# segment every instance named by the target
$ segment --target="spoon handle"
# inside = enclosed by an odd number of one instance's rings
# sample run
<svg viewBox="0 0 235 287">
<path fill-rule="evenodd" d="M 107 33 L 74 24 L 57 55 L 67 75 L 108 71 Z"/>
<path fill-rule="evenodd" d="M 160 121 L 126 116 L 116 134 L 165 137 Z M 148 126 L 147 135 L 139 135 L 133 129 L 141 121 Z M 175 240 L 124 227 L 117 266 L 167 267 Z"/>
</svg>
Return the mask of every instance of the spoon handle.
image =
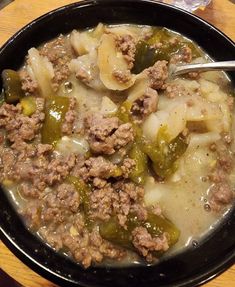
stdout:
<svg viewBox="0 0 235 287">
<path fill-rule="evenodd" d="M 222 62 L 203 63 L 201 64 L 191 64 L 176 66 L 174 71 L 173 72 L 174 76 L 180 75 L 183 74 L 190 72 L 201 72 L 210 71 L 221 70 L 230 71 L 235 70 L 235 61 L 224 61 Z"/>
</svg>

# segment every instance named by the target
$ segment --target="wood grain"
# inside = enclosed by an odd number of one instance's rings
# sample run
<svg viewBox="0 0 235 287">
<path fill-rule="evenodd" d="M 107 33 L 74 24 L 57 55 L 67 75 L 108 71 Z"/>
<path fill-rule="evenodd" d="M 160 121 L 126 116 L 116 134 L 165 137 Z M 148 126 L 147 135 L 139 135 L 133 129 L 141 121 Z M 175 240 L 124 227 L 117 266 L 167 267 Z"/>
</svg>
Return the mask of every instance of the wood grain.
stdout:
<svg viewBox="0 0 235 287">
<path fill-rule="evenodd" d="M 41 1 L 29 0 L 16 0 L 0 11 L 0 46 L 5 42 L 16 32 L 25 25 L 34 19 L 47 12 L 58 7 L 71 3 L 77 2 L 78 1 L 60 0 Z M 41 277 L 31 270 L 20 261 L 0 242 L 0 267 L 11 276 L 26 287 L 56 287 L 54 284 Z M 215 0 L 203 11 L 198 11 L 196 14 L 213 24 L 224 32 L 228 36 L 235 41 L 235 0 Z M 203 286 L 205 287 L 235 287 L 235 265 L 230 269 L 208 283 Z M 11 287 L 9 286 L 1 286 L 4 287 Z"/>
</svg>

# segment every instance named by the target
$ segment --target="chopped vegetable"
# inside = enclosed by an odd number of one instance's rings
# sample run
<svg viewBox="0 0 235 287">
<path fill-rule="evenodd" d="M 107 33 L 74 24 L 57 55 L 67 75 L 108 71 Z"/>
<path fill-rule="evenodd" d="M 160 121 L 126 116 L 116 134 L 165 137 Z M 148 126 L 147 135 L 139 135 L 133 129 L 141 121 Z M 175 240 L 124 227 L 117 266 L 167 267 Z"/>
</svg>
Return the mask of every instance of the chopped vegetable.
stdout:
<svg viewBox="0 0 235 287">
<path fill-rule="evenodd" d="M 68 176 L 67 179 L 68 182 L 74 185 L 80 196 L 80 200 L 83 205 L 84 211 L 86 213 L 88 212 L 89 208 L 89 203 L 88 194 L 90 189 L 89 185 L 88 185 L 82 180 L 77 177 L 73 176 Z"/>
<path fill-rule="evenodd" d="M 156 61 L 157 61 L 157 57 L 156 50 L 152 48 L 151 48 L 149 44 L 143 41 L 140 41 L 136 46 L 136 50 L 134 66 L 131 73 L 138 74 L 148 67 L 153 66 Z"/>
<path fill-rule="evenodd" d="M 4 96 L 6 103 L 11 104 L 15 104 L 19 102 L 20 100 L 24 95 L 24 94 L 21 88 L 21 81 L 19 75 L 19 73 L 13 70 L 8 69 L 4 69 L 6 70 L 3 70 L 2 75 L 3 84 Z"/>
<path fill-rule="evenodd" d="M 135 136 L 136 140 L 141 138 L 142 134 L 141 128 L 136 124 L 134 123 L 132 118 L 131 111 L 132 104 L 131 102 L 126 100 L 120 105 L 115 115 L 124 123 L 131 123 L 133 128 L 135 132 Z"/>
<path fill-rule="evenodd" d="M 185 152 L 188 145 L 185 140 L 181 135 L 177 136 L 176 138 L 169 142 L 169 137 L 166 132 L 166 128 L 165 126 L 161 128 L 160 127 L 156 141 L 151 143 L 147 143 L 143 145 L 143 151 L 148 155 L 151 160 L 153 164 L 153 169 L 157 175 L 163 178 L 167 177 L 174 173 L 176 169 L 176 160 Z"/>
<path fill-rule="evenodd" d="M 80 196 L 80 200 L 85 221 L 86 227 L 91 231 L 94 224 L 93 220 L 89 217 L 89 213 L 90 205 L 89 198 L 90 186 L 84 182 L 84 181 L 77 177 L 71 175 L 67 177 L 67 182 L 74 185 Z"/>
<path fill-rule="evenodd" d="M 45 112 L 45 118 L 41 132 L 42 139 L 42 143 L 45 144 L 51 144 L 55 145 L 57 141 L 61 138 L 62 134 L 61 130 L 64 118 L 69 106 L 69 98 L 65 97 L 57 96 L 51 96 L 51 97 L 47 99 L 46 103 Z"/>
<path fill-rule="evenodd" d="M 106 178 L 113 177 L 118 177 L 122 175 L 122 169 L 121 168 L 117 166 L 114 170 L 115 171 L 111 172 L 107 175 L 108 177 Z"/>
<path fill-rule="evenodd" d="M 169 237 L 169 246 L 174 245 L 178 240 L 180 232 L 169 220 L 161 217 L 149 212 L 148 217 L 146 221 L 140 221 L 135 214 L 129 214 L 126 224 L 127 228 L 125 229 L 121 226 L 120 226 L 116 217 L 111 217 L 107 222 L 103 222 L 99 225 L 100 235 L 105 239 L 109 241 L 122 247 L 130 249 L 134 249 L 132 242 L 132 232 L 135 228 L 140 226 L 145 227 L 152 236 L 159 236 L 166 232 Z"/>
<path fill-rule="evenodd" d="M 25 97 L 20 100 L 20 104 L 21 104 L 23 110 L 23 114 L 27 116 L 29 116 L 33 114 L 36 110 L 36 102 L 34 97 L 28 96 L 29 97 Z"/>
<path fill-rule="evenodd" d="M 137 74 L 149 67 L 154 65 L 155 62 L 159 60 L 165 60 L 169 61 L 172 56 L 179 53 L 180 54 L 183 48 L 188 47 L 192 50 L 192 57 L 193 59 L 201 56 L 200 50 L 190 41 L 185 39 L 183 40 L 176 36 L 176 41 L 174 42 L 169 41 L 172 36 L 170 32 L 167 29 L 163 28 L 161 29 L 156 29 L 156 31 L 151 38 L 146 41 L 140 41 L 137 45 L 136 50 L 135 61 L 134 66 L 132 70 L 133 73 Z M 159 47 L 156 47 L 156 44 L 159 44 Z"/>
<path fill-rule="evenodd" d="M 138 184 L 144 184 L 145 182 L 146 177 L 148 173 L 148 159 L 146 154 L 141 150 L 140 145 L 141 144 L 135 143 L 134 143 L 129 153 L 129 157 L 134 160 L 135 160 L 135 164 L 136 164 L 133 170 L 130 174 L 129 176 L 131 180 Z"/>
<path fill-rule="evenodd" d="M 122 122 L 127 123 L 131 121 L 131 111 L 132 103 L 128 101 L 124 101 L 119 107 L 116 113 L 116 115 Z"/>
<path fill-rule="evenodd" d="M 149 45 L 153 45 L 157 43 L 163 43 L 168 42 L 173 35 L 168 29 L 164 28 L 155 28 L 153 34 L 147 41 L 147 42 Z"/>
</svg>

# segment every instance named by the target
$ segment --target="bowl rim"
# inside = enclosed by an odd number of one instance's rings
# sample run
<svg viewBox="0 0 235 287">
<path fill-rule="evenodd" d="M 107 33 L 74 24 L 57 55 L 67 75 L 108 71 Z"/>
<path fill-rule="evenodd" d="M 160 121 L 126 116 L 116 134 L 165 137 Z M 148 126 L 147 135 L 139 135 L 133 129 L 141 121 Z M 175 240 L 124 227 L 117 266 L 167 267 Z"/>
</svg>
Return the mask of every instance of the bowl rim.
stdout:
<svg viewBox="0 0 235 287">
<path fill-rule="evenodd" d="M 183 14 L 185 14 L 206 26 L 222 36 L 227 41 L 235 47 L 234 41 L 212 24 L 198 16 L 178 7 L 165 3 L 160 2 L 153 0 L 83 0 L 81 1 L 65 5 L 47 12 L 33 20 L 24 26 L 6 41 L 0 48 L 0 57 L 12 42 L 17 38 L 31 29 L 31 27 L 55 14 L 63 14 L 64 11 L 76 8 L 80 9 L 91 6 L 97 6 L 97 7 L 109 4 L 114 5 L 120 5 L 120 2 L 131 3 L 139 3 L 137 2 L 149 3 L 158 6 L 158 5 L 168 7 L 168 9 L 176 10 Z M 55 272 L 39 262 L 32 256 L 24 251 L 3 228 L 0 222 L 0 238 L 13 254 L 33 270 L 42 276 L 58 284 L 67 281 L 67 283 L 78 284 L 71 279 L 66 278 L 66 277 Z M 207 282 L 218 276 L 235 263 L 235 249 L 225 255 L 222 261 L 203 273 L 190 277 L 190 281 L 185 282 L 185 280 L 174 285 L 169 285 L 169 287 L 177 286 L 179 287 L 194 286 L 198 286 Z"/>
</svg>

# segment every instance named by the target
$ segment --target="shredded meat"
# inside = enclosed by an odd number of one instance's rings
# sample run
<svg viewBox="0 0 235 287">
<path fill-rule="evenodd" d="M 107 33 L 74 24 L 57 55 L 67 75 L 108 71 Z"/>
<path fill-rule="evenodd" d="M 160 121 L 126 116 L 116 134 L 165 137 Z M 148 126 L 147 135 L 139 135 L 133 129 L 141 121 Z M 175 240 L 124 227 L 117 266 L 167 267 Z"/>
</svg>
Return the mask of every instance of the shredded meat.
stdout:
<svg viewBox="0 0 235 287">
<path fill-rule="evenodd" d="M 101 115 L 97 114 L 89 115 L 85 120 L 85 126 L 88 130 L 88 138 L 90 147 L 94 153 L 101 154 L 99 153 L 108 154 L 113 154 L 117 150 L 125 146 L 129 143 L 133 141 L 134 137 L 134 132 L 131 124 L 129 123 L 123 124 L 119 124 L 119 119 L 116 117 L 109 118 L 105 118 Z"/>
</svg>

